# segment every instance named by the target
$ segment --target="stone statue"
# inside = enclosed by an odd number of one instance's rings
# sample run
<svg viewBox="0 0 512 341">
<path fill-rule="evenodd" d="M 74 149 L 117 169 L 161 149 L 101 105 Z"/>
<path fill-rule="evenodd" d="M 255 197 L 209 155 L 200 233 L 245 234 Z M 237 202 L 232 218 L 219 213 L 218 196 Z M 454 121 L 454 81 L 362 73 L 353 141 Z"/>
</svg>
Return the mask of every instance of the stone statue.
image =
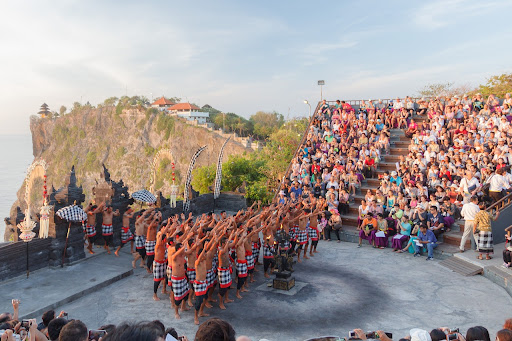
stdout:
<svg viewBox="0 0 512 341">
<path fill-rule="evenodd" d="M 176 197 L 177 199 L 178 189 L 179 187 L 173 183 L 170 187 L 171 194 L 170 195 L 170 207 L 172 208 L 176 208 Z"/>
<path fill-rule="evenodd" d="M 50 223 L 50 218 L 51 212 L 53 207 L 47 204 L 46 198 L 42 207 L 41 206 L 40 217 L 39 238 L 48 238 L 49 227 Z"/>
</svg>

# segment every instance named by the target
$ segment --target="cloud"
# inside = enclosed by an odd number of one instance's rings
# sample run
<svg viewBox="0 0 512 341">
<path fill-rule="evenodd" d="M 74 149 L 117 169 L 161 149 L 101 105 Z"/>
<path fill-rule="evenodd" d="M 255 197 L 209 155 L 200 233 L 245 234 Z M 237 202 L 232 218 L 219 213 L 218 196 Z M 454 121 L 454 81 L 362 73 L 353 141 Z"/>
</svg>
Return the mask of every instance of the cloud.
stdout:
<svg viewBox="0 0 512 341">
<path fill-rule="evenodd" d="M 474 18 L 482 18 L 489 14 L 496 11 L 497 8 L 503 8 L 511 6 L 503 2 L 493 1 L 458 0 L 437 0 L 425 2 L 425 4 L 412 10 L 412 15 L 413 23 L 422 29 L 431 31 L 446 27 L 457 22 Z"/>
</svg>

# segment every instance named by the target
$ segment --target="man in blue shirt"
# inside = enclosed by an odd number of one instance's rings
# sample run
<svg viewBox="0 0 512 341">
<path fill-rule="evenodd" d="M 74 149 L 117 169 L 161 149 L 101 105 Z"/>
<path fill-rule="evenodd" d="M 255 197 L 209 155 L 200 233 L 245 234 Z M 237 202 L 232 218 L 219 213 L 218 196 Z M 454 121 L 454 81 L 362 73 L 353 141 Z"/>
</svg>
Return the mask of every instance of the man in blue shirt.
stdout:
<svg viewBox="0 0 512 341">
<path fill-rule="evenodd" d="M 384 127 L 384 125 L 381 121 L 381 119 L 377 119 L 377 121 L 376 128 L 378 132 L 382 131 Z"/>
<path fill-rule="evenodd" d="M 428 229 L 426 225 L 422 224 L 420 227 L 420 230 L 417 237 L 418 237 L 414 245 L 415 251 L 414 257 L 419 256 L 422 248 L 426 246 L 428 253 L 427 261 L 433 260 L 433 249 L 437 247 L 437 239 L 432 231 L 433 230 Z"/>
<path fill-rule="evenodd" d="M 400 187 L 402 183 L 402 179 L 395 170 L 391 172 L 390 183 L 396 182 L 394 183 L 396 183 L 398 187 Z"/>
<path fill-rule="evenodd" d="M 299 187 L 299 183 L 296 181 L 295 180 L 294 185 L 289 191 L 295 193 L 295 197 L 298 201 L 302 194 L 302 188 Z"/>
<path fill-rule="evenodd" d="M 427 225 L 428 227 L 435 235 L 437 237 L 442 234 L 445 230 L 444 219 L 437 208 L 437 206 L 432 206 L 431 208 L 430 206 L 430 211 L 427 215 Z"/>
</svg>

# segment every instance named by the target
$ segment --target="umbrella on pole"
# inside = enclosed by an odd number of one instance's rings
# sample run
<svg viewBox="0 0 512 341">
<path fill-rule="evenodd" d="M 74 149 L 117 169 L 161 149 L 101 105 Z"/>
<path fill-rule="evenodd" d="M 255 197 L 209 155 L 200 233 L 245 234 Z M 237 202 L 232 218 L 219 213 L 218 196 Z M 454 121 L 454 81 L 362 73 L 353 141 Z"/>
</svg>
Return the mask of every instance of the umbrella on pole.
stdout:
<svg viewBox="0 0 512 341">
<path fill-rule="evenodd" d="M 132 193 L 132 198 L 140 202 L 150 204 L 154 204 L 157 200 L 155 196 L 151 193 L 148 191 L 144 189 L 143 189 L 136 192 Z"/>
<path fill-rule="evenodd" d="M 83 209 L 79 206 L 75 205 L 71 205 L 60 209 L 56 213 L 56 215 L 65 220 L 69 222 L 64 251 L 63 252 L 61 267 L 63 267 L 66 252 L 69 236 L 71 224 L 73 222 L 82 222 L 87 219 L 87 215 Z"/>
</svg>

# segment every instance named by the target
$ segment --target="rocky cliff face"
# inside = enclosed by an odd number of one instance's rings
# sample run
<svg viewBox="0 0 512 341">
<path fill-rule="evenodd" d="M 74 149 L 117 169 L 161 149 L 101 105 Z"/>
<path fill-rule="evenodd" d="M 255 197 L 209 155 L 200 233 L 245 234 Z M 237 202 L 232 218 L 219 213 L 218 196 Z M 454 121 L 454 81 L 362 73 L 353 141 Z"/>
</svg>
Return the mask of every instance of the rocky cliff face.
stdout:
<svg viewBox="0 0 512 341">
<path fill-rule="evenodd" d="M 190 125 L 180 118 L 168 116 L 154 110 L 143 110 L 133 109 L 121 111 L 112 106 L 94 109 L 84 108 L 77 112 L 55 119 L 42 119 L 32 116 L 30 126 L 32 136 L 34 157 L 43 159 L 48 163 L 47 180 L 48 186 L 58 188 L 64 185 L 64 178 L 73 164 L 75 166 L 76 174 L 83 187 L 87 202 L 92 196 L 92 190 L 103 171 L 102 163 L 108 168 L 113 179 L 117 181 L 122 179 L 131 192 L 150 186 L 153 159 L 160 149 L 170 149 L 174 157 L 176 180 L 182 194 L 190 158 L 200 146 L 207 145 L 208 147 L 197 160 L 196 167 L 212 164 L 216 163 L 224 138 L 203 128 Z M 161 191 L 165 196 L 169 196 L 172 179 L 171 159 L 163 158 L 155 163 L 156 172 L 155 191 Z M 231 154 L 239 154 L 252 151 L 231 140 L 224 150 L 224 158 Z M 11 209 L 11 216 L 15 215 L 17 206 L 25 209 L 24 193 L 25 189 L 23 184 L 18 193 L 18 200 Z M 42 206 L 36 202 L 35 206 Z"/>
</svg>

